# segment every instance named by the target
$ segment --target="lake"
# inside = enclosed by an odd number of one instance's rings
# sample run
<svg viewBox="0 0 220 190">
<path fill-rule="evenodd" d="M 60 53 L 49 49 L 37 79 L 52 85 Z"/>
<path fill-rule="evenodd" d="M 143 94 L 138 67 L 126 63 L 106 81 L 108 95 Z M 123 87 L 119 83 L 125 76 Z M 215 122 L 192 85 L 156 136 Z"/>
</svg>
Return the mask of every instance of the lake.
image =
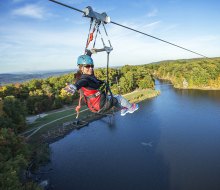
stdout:
<svg viewBox="0 0 220 190">
<path fill-rule="evenodd" d="M 156 89 L 161 90 L 161 94 L 155 98 L 141 102 L 138 112 L 121 117 L 119 111 L 111 120 L 107 117 L 89 124 L 89 126 L 72 132 L 64 138 L 54 143 L 50 144 L 51 152 L 51 162 L 41 170 L 46 170 L 52 167 L 53 171 L 41 177 L 49 180 L 55 190 L 158 190 L 220 190 L 220 184 L 220 91 L 182 90 L 175 89 L 168 83 L 157 81 Z"/>
</svg>

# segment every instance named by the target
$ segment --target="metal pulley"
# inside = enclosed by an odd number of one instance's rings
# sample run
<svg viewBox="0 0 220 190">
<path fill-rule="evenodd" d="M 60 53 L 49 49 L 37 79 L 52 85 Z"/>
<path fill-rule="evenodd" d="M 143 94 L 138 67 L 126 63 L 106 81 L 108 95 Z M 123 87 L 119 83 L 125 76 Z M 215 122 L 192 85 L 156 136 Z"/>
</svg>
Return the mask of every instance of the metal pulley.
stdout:
<svg viewBox="0 0 220 190">
<path fill-rule="evenodd" d="M 110 23 L 110 17 L 108 16 L 107 15 L 105 12 L 101 13 L 101 14 L 94 11 L 93 11 L 92 7 L 89 6 L 87 7 L 83 10 L 84 14 L 83 16 L 91 18 L 97 20 L 98 22 L 102 22 L 106 24 L 109 23 Z"/>
</svg>

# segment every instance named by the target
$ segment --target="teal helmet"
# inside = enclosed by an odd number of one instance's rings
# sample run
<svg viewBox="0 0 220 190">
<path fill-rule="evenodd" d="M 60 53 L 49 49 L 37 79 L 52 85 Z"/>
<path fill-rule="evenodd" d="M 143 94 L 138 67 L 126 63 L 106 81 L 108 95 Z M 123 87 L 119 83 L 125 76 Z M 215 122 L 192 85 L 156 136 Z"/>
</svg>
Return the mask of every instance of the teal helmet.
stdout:
<svg viewBox="0 0 220 190">
<path fill-rule="evenodd" d="M 93 65 L 93 60 L 90 56 L 86 55 L 83 55 L 79 56 L 77 61 L 77 65 Z"/>
</svg>

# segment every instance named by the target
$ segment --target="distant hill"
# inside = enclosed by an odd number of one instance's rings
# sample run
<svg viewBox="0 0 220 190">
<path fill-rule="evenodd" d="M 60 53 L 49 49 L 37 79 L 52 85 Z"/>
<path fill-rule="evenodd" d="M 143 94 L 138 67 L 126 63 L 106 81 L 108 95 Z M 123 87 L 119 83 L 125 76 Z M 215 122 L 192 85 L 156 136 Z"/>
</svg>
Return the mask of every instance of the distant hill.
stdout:
<svg viewBox="0 0 220 190">
<path fill-rule="evenodd" d="M 69 73 L 75 71 L 73 70 L 66 70 L 64 71 L 44 71 L 40 72 L 26 73 L 4 73 L 0 74 L 0 85 L 4 85 L 14 83 L 18 83 L 27 81 L 33 79 L 40 79 L 47 78 L 51 76 L 57 76 Z"/>
</svg>

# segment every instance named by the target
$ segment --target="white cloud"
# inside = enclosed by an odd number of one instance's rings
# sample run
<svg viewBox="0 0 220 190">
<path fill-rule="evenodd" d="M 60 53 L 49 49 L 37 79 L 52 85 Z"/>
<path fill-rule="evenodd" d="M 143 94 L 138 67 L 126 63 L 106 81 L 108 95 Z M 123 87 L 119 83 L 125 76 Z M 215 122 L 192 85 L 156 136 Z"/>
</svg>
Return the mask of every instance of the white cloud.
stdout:
<svg viewBox="0 0 220 190">
<path fill-rule="evenodd" d="M 194 39 L 198 40 L 196 41 L 207 42 L 209 43 L 214 42 L 220 40 L 220 36 L 212 35 L 207 35 L 205 36 L 200 36 Z"/>
<path fill-rule="evenodd" d="M 6 72 L 32 70 L 68 69 L 71 68 L 76 68 L 75 61 L 78 55 L 83 53 L 85 44 L 85 39 L 82 37 L 87 37 L 86 32 L 79 31 L 75 28 L 71 30 L 60 32 L 62 31 L 44 30 L 38 30 L 30 29 L 27 27 L 18 27 L 20 28 L 14 27 L 10 27 L 1 32 L 5 34 L 0 36 L 0 50 L 1 54 L 0 59 L 0 63 L 4 63 L 4 67 L 1 65 L 1 72 L 5 71 Z"/>
<path fill-rule="evenodd" d="M 147 14 L 147 17 L 155 17 L 157 15 L 158 11 L 156 8 L 152 10 Z"/>
<path fill-rule="evenodd" d="M 202 36 L 198 36 L 191 39 L 187 39 L 182 42 L 183 46 L 191 50 L 199 53 L 208 57 L 219 57 L 219 49 L 220 49 L 219 45 L 220 39 L 220 35 L 200 35 Z"/>
<path fill-rule="evenodd" d="M 37 19 L 42 19 L 44 16 L 44 9 L 41 7 L 37 5 L 29 4 L 31 5 L 27 5 L 23 7 L 13 10 L 12 13 L 13 15 L 22 16 L 29 17 Z"/>
<path fill-rule="evenodd" d="M 144 26 L 145 27 L 152 27 L 159 24 L 161 21 L 156 21 L 154 22 L 153 22 Z"/>
<path fill-rule="evenodd" d="M 21 71 L 28 70 L 30 71 L 35 69 L 39 70 L 64 69 L 76 68 L 76 60 L 79 55 L 82 54 L 85 46 L 85 42 L 87 35 L 87 29 L 82 30 L 83 26 L 78 27 L 74 27 L 70 30 L 53 31 L 52 28 L 39 30 L 27 27 L 18 27 L 13 28 L 8 27 L 2 30 L 2 34 L 8 34 L 0 36 L 0 53 L 1 51 L 0 63 L 4 63 L 4 67 L 1 65 L 1 71 Z M 144 64 L 156 61 L 172 59 L 177 59 L 199 57 L 191 53 L 156 40 L 136 33 L 115 25 L 107 25 L 107 28 L 110 39 L 114 49 L 111 53 L 110 58 L 110 66 L 120 66 L 128 64 L 132 65 L 139 64 Z M 165 39 L 181 46 L 211 57 L 214 56 L 218 56 L 220 36 L 198 36 L 197 38 L 181 39 L 180 41 L 176 41 L 177 37 L 170 40 L 169 36 Z M 98 67 L 106 67 L 106 53 L 99 53 L 93 56 L 97 68 Z M 159 25 L 159 21 L 145 25 L 150 29 Z M 134 28 L 139 29 L 138 25 L 131 25 L 131 23 L 121 23 L 127 26 L 131 26 Z M 102 44 L 100 39 L 97 39 L 97 48 L 101 48 Z M 104 32 L 102 32 L 104 38 Z"/>
<path fill-rule="evenodd" d="M 176 28 L 180 25 L 178 24 L 169 24 L 171 25 L 166 25 L 162 28 L 161 32 L 164 34 L 168 32 L 170 32 L 176 30 L 178 29 Z"/>
</svg>

